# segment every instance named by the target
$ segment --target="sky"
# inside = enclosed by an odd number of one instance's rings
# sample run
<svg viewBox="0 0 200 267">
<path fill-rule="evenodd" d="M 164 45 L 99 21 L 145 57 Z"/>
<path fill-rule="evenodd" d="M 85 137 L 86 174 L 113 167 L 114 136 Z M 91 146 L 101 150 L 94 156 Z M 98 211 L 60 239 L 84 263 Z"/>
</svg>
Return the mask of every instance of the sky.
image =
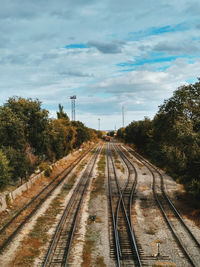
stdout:
<svg viewBox="0 0 200 267">
<path fill-rule="evenodd" d="M 200 74 L 200 1 L 188 0 L 100 0 L 0 0 L 0 105 L 6 102 L 9 97 L 16 96 L 41 100 L 42 108 L 49 109 L 49 117 L 55 117 L 58 109 L 58 104 L 62 104 L 66 113 L 71 117 L 71 107 L 70 96 L 76 95 L 76 120 L 80 120 L 88 127 L 98 129 L 98 119 L 100 119 L 100 130 L 110 130 L 122 127 L 122 106 L 125 111 L 125 127 L 132 121 L 141 120 L 145 117 L 153 118 L 164 100 L 172 96 L 174 90 L 183 85 L 196 82 Z"/>
</svg>

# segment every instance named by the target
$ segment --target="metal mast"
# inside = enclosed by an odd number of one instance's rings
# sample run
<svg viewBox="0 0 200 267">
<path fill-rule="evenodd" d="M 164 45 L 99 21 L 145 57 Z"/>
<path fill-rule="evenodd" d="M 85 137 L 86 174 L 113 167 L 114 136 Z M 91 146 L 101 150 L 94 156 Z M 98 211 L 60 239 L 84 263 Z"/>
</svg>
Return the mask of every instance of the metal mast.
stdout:
<svg viewBox="0 0 200 267">
<path fill-rule="evenodd" d="M 124 106 L 122 106 L 122 126 L 124 129 Z"/>
<path fill-rule="evenodd" d="M 100 132 L 100 118 L 98 118 L 98 129 Z"/>
<path fill-rule="evenodd" d="M 71 108 L 72 110 L 71 109 L 72 114 L 71 119 L 73 121 L 75 121 L 75 105 L 76 95 L 70 97 L 71 101 Z"/>
</svg>

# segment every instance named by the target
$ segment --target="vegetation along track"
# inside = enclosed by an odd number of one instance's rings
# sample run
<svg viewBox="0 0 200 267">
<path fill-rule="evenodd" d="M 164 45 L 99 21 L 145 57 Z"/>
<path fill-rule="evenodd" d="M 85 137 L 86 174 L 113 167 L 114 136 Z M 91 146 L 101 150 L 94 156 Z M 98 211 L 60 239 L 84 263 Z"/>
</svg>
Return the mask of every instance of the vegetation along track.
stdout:
<svg viewBox="0 0 200 267">
<path fill-rule="evenodd" d="M 141 162 L 146 166 L 152 175 L 153 179 L 153 183 L 152 188 L 155 199 L 168 226 L 174 237 L 179 247 L 190 265 L 196 267 L 200 267 L 200 245 L 198 241 L 186 224 L 165 191 L 164 185 L 164 181 L 162 173 L 154 166 L 137 153 L 131 149 L 124 147 L 126 149 L 132 154 Z"/>
<path fill-rule="evenodd" d="M 11 218 L 0 230 L 0 253 L 4 252 L 3 251 L 6 247 L 13 239 L 18 233 L 21 229 L 35 213 L 43 203 L 52 193 L 58 186 L 71 172 L 84 157 L 88 154 L 90 150 L 88 150 L 82 155 L 81 155 L 74 160 L 73 163 L 68 166 L 58 175 L 45 187 L 30 201 Z"/>
<path fill-rule="evenodd" d="M 111 215 L 112 220 L 113 238 L 111 243 L 114 243 L 113 248 L 114 246 L 115 257 L 117 262 L 117 266 L 142 266 L 142 265 L 136 240 L 131 221 L 131 209 L 133 198 L 133 193 L 134 193 L 137 181 L 137 174 L 135 168 L 129 164 L 124 154 L 115 147 L 117 153 L 120 153 L 120 155 L 126 163 L 125 163 L 129 171 L 127 179 L 124 185 L 120 186 L 115 167 L 110 146 L 110 144 L 107 144 L 107 149 L 106 153 L 107 157 L 107 169 L 108 181 L 109 195 Z"/>
<path fill-rule="evenodd" d="M 79 213 L 84 197 L 86 191 L 89 184 L 90 179 L 92 176 L 94 167 L 98 156 L 101 150 L 101 147 L 98 147 L 93 156 L 88 163 L 84 172 L 75 188 L 73 193 L 68 203 L 58 224 L 52 239 L 46 255 L 44 261 L 42 265 L 43 267 L 50 266 L 67 266 L 68 264 L 69 255 L 73 237 L 76 227 Z"/>
</svg>

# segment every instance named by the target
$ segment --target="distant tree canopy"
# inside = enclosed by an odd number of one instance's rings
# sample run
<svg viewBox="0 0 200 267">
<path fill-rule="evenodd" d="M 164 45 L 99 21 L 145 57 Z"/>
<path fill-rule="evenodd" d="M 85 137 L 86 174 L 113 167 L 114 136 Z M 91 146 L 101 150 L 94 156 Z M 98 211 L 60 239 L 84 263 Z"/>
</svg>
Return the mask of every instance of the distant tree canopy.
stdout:
<svg viewBox="0 0 200 267">
<path fill-rule="evenodd" d="M 33 171 L 36 166 L 42 161 L 46 160 L 55 161 L 65 156 L 74 148 L 80 147 L 84 141 L 85 142 L 98 137 L 97 131 L 88 128 L 82 123 L 78 121 L 70 122 L 68 115 L 63 111 L 63 106 L 59 104 L 59 109 L 57 113 L 57 119 L 51 119 L 48 117 L 49 113 L 47 110 L 41 108 L 41 103 L 38 99 L 34 100 L 30 98 L 26 99 L 19 97 L 11 97 L 4 105 L 0 107 L 0 189 L 10 182 L 16 182 L 20 178 L 27 178 Z"/>
<path fill-rule="evenodd" d="M 114 131 L 111 131 L 107 133 L 108 136 L 112 136 L 113 137 L 115 133 Z"/>
<path fill-rule="evenodd" d="M 200 197 L 200 80 L 194 84 L 185 85 L 177 89 L 174 93 L 172 97 L 165 101 L 159 108 L 159 110 L 152 121 L 146 118 L 142 121 L 133 122 L 124 129 L 122 128 L 118 130 L 117 134 L 118 138 L 122 138 L 128 143 L 133 143 L 136 149 L 151 159 L 156 164 L 167 169 L 170 174 L 180 182 L 184 184 L 187 190 L 196 196 Z"/>
</svg>

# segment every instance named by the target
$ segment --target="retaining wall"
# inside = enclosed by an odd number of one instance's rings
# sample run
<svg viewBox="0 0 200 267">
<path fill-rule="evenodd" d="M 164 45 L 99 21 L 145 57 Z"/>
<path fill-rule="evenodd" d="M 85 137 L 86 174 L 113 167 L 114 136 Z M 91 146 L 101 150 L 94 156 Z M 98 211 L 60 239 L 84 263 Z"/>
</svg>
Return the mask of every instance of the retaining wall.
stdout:
<svg viewBox="0 0 200 267">
<path fill-rule="evenodd" d="M 12 203 L 14 201 L 16 197 L 22 195 L 22 193 L 30 188 L 34 182 L 35 182 L 39 179 L 40 179 L 44 176 L 44 172 L 42 172 L 38 174 L 33 174 L 31 175 L 29 180 L 25 183 L 14 190 L 10 192 L 8 192 L 8 191 L 1 194 L 0 195 L 0 212 L 4 211 L 7 207 L 6 195 Z M 56 168 L 58 165 L 62 165 L 64 166 L 66 162 L 71 155 L 71 152 L 70 154 L 61 159 L 53 164 L 51 167 L 55 166 Z M 72 154 L 75 154 L 79 151 L 77 151 Z"/>
</svg>

